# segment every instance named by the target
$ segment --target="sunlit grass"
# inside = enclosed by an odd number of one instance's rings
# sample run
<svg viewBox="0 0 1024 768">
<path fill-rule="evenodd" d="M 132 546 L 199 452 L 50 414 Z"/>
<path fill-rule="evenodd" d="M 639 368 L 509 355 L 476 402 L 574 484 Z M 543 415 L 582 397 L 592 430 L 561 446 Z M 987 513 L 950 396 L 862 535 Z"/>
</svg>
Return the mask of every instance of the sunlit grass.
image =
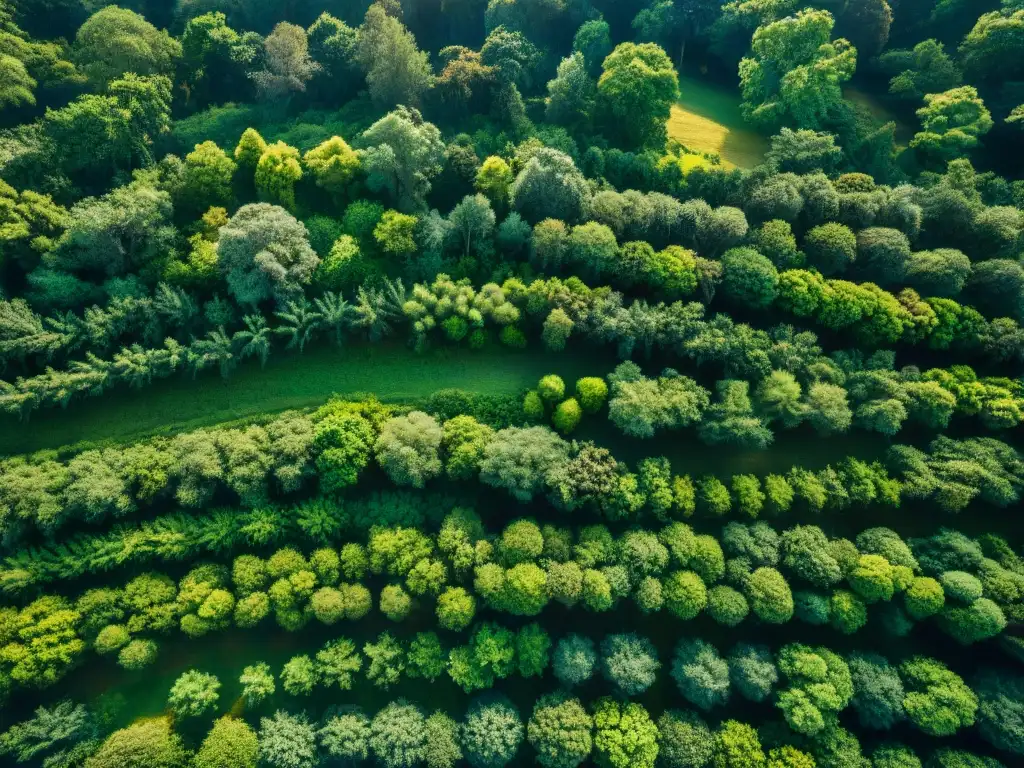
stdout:
<svg viewBox="0 0 1024 768">
<path fill-rule="evenodd" d="M 739 109 L 739 96 L 737 92 L 697 77 L 684 75 L 680 77 L 681 100 L 672 108 L 672 113 L 667 125 L 669 138 L 674 139 L 690 149 L 702 152 L 717 153 L 727 167 L 752 168 L 760 162 L 768 146 L 765 138 L 745 124 Z"/>
</svg>

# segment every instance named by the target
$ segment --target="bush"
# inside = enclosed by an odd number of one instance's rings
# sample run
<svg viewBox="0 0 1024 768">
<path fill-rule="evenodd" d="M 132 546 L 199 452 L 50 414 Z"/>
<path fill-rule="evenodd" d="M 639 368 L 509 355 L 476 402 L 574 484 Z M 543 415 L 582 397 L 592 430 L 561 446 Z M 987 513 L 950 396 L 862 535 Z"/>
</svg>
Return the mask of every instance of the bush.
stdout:
<svg viewBox="0 0 1024 768">
<path fill-rule="evenodd" d="M 564 434 L 569 434 L 577 427 L 582 418 L 583 413 L 579 403 L 573 397 L 560 403 L 556 408 L 553 415 L 553 424 L 558 431 Z"/>
<path fill-rule="evenodd" d="M 576 381 L 576 398 L 585 413 L 597 413 L 603 407 L 608 395 L 608 387 L 603 379 L 596 377 L 584 377 Z"/>
<path fill-rule="evenodd" d="M 551 374 L 543 377 L 538 384 L 537 390 L 543 400 L 549 403 L 554 403 L 563 399 L 565 394 L 565 384 L 561 377 Z"/>
</svg>

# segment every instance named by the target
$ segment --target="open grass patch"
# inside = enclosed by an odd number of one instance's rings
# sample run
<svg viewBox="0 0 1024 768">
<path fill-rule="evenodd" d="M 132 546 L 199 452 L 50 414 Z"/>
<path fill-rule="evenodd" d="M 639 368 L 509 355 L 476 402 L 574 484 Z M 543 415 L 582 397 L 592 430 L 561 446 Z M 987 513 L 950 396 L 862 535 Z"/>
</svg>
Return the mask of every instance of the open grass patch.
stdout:
<svg viewBox="0 0 1024 768">
<path fill-rule="evenodd" d="M 768 147 L 768 141 L 744 122 L 739 107 L 739 95 L 734 90 L 723 87 L 696 76 L 682 75 L 680 79 L 681 98 L 673 108 L 667 125 L 669 137 L 696 151 L 718 153 L 725 165 L 731 167 L 752 168 L 761 161 Z"/>
</svg>

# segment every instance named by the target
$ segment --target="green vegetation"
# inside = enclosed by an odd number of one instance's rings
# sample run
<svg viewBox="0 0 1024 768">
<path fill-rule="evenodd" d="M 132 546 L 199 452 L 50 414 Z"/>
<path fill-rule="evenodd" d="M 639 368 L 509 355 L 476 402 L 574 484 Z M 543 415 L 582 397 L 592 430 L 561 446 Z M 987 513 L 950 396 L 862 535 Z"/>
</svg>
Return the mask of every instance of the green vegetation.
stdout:
<svg viewBox="0 0 1024 768">
<path fill-rule="evenodd" d="M 877 0 L 811 4 L 785 0 L 542 0 L 295 2 L 0 0 L 0 753 L 0 764 L 33 768 L 495 768 L 528 764 L 564 768 L 1002 768 L 1024 756 L 1024 540 L 1018 514 L 1024 493 L 1024 185 L 1019 133 L 1024 120 L 1024 8 L 1019 0 L 982 4 Z"/>
</svg>

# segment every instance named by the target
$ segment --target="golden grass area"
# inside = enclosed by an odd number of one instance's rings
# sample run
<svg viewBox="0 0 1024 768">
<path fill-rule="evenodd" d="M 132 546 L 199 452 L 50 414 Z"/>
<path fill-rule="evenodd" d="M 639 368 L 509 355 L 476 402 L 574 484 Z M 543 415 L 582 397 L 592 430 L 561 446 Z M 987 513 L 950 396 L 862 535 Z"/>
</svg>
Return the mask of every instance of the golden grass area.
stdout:
<svg viewBox="0 0 1024 768">
<path fill-rule="evenodd" d="M 674 139 L 692 150 L 719 153 L 724 165 L 731 167 L 752 168 L 759 163 L 768 147 L 767 140 L 744 123 L 740 110 L 738 93 L 698 77 L 684 75 L 680 77 L 681 99 L 673 108 L 667 125 L 669 138 Z"/>
</svg>

